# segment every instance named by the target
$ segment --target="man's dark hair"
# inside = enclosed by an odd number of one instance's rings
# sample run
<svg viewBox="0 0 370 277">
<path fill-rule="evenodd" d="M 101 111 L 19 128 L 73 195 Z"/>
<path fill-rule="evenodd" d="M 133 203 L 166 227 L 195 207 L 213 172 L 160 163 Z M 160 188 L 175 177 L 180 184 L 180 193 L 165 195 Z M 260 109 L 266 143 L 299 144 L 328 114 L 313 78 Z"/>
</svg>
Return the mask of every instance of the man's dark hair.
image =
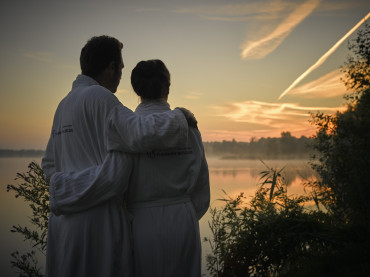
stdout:
<svg viewBox="0 0 370 277">
<path fill-rule="evenodd" d="M 168 96 L 170 83 L 170 74 L 164 63 L 160 60 L 148 60 L 139 62 L 136 66 L 132 71 L 131 78 L 131 83 L 133 88 L 137 95 L 145 99 L 154 99 L 165 98 Z"/>
<path fill-rule="evenodd" d="M 95 36 L 88 40 L 88 41 L 81 51 L 80 59 L 80 63 L 82 74 L 95 78 L 107 68 L 109 64 L 113 61 L 118 69 L 122 61 L 122 56 L 121 51 L 123 46 L 122 43 L 115 38 L 108 36 L 105 35 L 101 36 Z"/>
</svg>

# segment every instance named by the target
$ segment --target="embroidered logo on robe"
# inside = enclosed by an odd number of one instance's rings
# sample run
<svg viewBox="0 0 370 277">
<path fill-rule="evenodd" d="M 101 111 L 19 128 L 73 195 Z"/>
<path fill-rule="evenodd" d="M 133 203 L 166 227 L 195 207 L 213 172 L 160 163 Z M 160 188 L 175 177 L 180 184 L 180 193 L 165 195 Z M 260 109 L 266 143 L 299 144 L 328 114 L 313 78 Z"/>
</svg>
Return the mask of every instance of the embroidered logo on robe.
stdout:
<svg viewBox="0 0 370 277">
<path fill-rule="evenodd" d="M 149 158 L 158 158 L 163 157 L 176 156 L 193 154 L 193 151 L 191 147 L 185 147 L 183 148 L 179 148 L 170 150 L 160 151 L 154 151 L 148 152 L 146 153 Z"/>
<path fill-rule="evenodd" d="M 54 138 L 56 136 L 68 133 L 73 133 L 73 126 L 71 125 L 66 125 L 61 128 L 62 129 L 57 130 L 53 129 L 52 132 L 52 137 Z"/>
</svg>

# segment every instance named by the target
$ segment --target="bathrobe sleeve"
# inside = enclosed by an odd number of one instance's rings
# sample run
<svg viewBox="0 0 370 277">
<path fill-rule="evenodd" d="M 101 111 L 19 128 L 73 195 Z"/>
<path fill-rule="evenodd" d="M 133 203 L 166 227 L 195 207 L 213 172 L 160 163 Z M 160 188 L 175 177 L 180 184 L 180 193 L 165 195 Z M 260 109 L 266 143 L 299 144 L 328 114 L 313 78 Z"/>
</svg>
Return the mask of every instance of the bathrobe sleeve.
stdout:
<svg viewBox="0 0 370 277">
<path fill-rule="evenodd" d="M 49 181 L 51 177 L 55 172 L 56 171 L 56 167 L 53 152 L 53 142 L 52 137 L 50 137 L 46 149 L 45 154 L 42 160 L 42 167 L 46 181 L 49 182 Z"/>
<path fill-rule="evenodd" d="M 90 167 L 78 172 L 57 172 L 52 175 L 49 185 L 50 197 L 50 210 L 56 215 L 77 213 L 88 209 L 98 205 L 115 196 L 122 196 L 127 189 L 132 169 L 133 161 L 130 155 L 120 152 L 109 152 L 104 161 L 101 165 Z"/>
<path fill-rule="evenodd" d="M 199 176 L 198 175 L 197 183 L 194 190 L 191 195 L 191 199 L 196 211 L 197 219 L 200 220 L 207 211 L 209 207 L 210 201 L 210 190 L 209 177 L 208 166 L 206 161 L 205 158 L 202 162 L 202 164 Z"/>
<path fill-rule="evenodd" d="M 141 115 L 135 113 L 121 104 L 113 106 L 108 116 L 106 124 L 107 128 L 107 151 L 115 150 L 134 153 L 145 152 L 157 149 L 165 149 L 184 146 L 188 138 L 188 123 L 183 113 L 178 109 L 160 113 L 155 113 L 148 115 Z"/>
<path fill-rule="evenodd" d="M 210 201 L 210 191 L 209 172 L 208 165 L 206 159 L 201 137 L 199 132 L 196 129 L 196 133 L 197 143 L 199 148 L 202 154 L 200 164 L 201 162 L 199 173 L 197 178 L 196 183 L 191 193 L 191 200 L 194 206 L 196 214 L 198 220 L 200 220 L 207 211 L 209 207 Z"/>
</svg>

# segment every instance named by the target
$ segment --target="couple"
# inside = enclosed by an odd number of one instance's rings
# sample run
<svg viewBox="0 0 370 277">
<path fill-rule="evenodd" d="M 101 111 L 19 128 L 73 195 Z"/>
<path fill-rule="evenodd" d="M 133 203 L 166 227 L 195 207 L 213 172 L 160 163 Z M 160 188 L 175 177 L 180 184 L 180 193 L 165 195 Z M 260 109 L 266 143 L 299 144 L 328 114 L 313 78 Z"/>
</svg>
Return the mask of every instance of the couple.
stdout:
<svg viewBox="0 0 370 277">
<path fill-rule="evenodd" d="M 71 91 L 60 103 L 55 114 L 51 134 L 42 163 L 43 170 L 50 186 L 50 203 L 51 211 L 49 221 L 46 270 L 49 277 L 60 276 L 201 276 L 201 248 L 198 221 L 208 209 L 210 198 L 208 169 L 200 134 L 196 127 L 196 120 L 187 109 L 171 109 L 167 102 L 170 84 L 170 75 L 165 65 L 159 60 L 140 61 L 132 71 L 131 82 L 134 90 L 140 97 L 141 103 L 134 112 L 123 106 L 114 95 L 120 81 L 123 65 L 121 51 L 123 46 L 117 39 L 106 36 L 92 37 L 81 51 L 80 61 L 82 73 L 74 82 Z"/>
</svg>

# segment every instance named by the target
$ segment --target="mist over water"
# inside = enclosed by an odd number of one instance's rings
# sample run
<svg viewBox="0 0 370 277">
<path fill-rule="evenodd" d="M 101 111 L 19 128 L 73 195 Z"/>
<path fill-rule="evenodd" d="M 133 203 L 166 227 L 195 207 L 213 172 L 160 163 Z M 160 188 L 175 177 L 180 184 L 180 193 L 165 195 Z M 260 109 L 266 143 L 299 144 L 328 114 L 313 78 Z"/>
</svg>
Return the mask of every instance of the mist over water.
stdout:
<svg viewBox="0 0 370 277">
<path fill-rule="evenodd" d="M 14 180 L 17 172 L 24 172 L 28 171 L 28 164 L 32 161 L 41 162 L 41 158 L 17 157 L 10 158 L 0 158 L 0 240 L 1 245 L 0 256 L 0 276 L 17 276 L 10 267 L 11 253 L 17 250 L 21 252 L 31 249 L 27 242 L 23 242 L 21 236 L 10 232 L 11 227 L 18 224 L 31 226 L 28 222 L 28 216 L 31 216 L 29 206 L 20 199 L 16 199 L 13 192 L 6 192 L 6 186 L 9 184 L 15 184 L 19 181 Z M 207 159 L 209 167 L 211 188 L 211 207 L 222 206 L 224 202 L 217 200 L 225 197 L 224 191 L 231 197 L 235 196 L 242 192 L 247 198 L 253 196 L 260 181 L 260 172 L 267 168 L 260 160 L 224 160 L 213 157 Z M 306 179 L 313 177 L 314 173 L 307 164 L 307 160 L 263 160 L 268 166 L 277 169 L 284 167 L 283 175 L 288 186 L 288 194 L 297 194 L 303 192 L 302 182 Z M 210 237 L 210 231 L 208 225 L 211 216 L 208 212 L 200 221 L 200 231 L 202 241 L 204 237 Z M 206 255 L 210 253 L 209 244 L 202 242 L 203 254 L 203 273 L 206 274 Z M 44 267 L 44 257 L 39 256 L 39 264 Z"/>
</svg>

